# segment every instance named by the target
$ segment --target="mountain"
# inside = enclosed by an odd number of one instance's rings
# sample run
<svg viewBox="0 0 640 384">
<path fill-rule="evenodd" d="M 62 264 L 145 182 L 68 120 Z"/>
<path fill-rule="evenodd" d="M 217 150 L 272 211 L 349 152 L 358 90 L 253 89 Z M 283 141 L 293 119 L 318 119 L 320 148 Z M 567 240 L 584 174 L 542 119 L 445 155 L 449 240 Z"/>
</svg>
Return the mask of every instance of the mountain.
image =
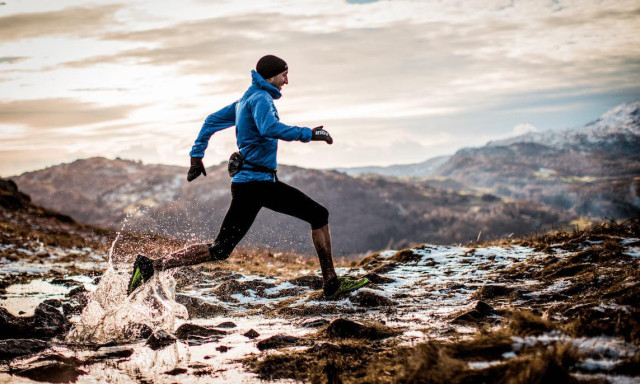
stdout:
<svg viewBox="0 0 640 384">
<path fill-rule="evenodd" d="M 532 200 L 583 215 L 624 219 L 640 215 L 640 100 L 618 106 L 606 113 L 600 118 L 582 127 L 555 132 L 534 132 L 509 139 L 488 143 L 485 147 L 461 149 L 438 169 L 437 173 L 461 183 L 494 193 L 502 197 Z"/>
<path fill-rule="evenodd" d="M 620 155 L 637 155 L 640 150 L 640 100 L 623 104 L 610 110 L 594 121 L 584 126 L 558 131 L 532 132 L 511 138 L 487 143 L 486 147 L 502 147 L 522 143 L 530 143 L 540 145 L 558 150 L 567 150 L 577 152 L 603 152 L 616 153 Z"/>
<path fill-rule="evenodd" d="M 506 201 L 492 195 L 483 193 L 453 192 L 437 186 L 399 181 L 376 176 L 354 178 L 339 172 L 306 169 L 288 166 L 280 166 L 279 179 L 305 192 L 329 209 L 334 251 L 338 256 L 392 247 L 397 248 L 425 241 L 447 243 L 475 241 L 481 231 L 483 240 L 513 234 L 521 234 L 566 223 L 575 217 L 536 203 L 519 201 Z M 202 177 L 191 183 L 186 182 L 187 168 L 164 165 L 150 165 L 119 159 L 90 158 L 23 174 L 13 179 L 39 204 L 67 213 L 81 222 L 113 228 L 171 236 L 191 241 L 213 241 L 230 203 L 230 181 L 224 165 L 209 167 L 207 177 Z M 310 254 L 313 250 L 309 237 L 309 226 L 296 219 L 264 209 L 242 243 L 272 247 L 278 250 L 293 250 Z"/>
<path fill-rule="evenodd" d="M 384 176 L 401 177 L 426 177 L 435 175 L 439 167 L 449 160 L 451 156 L 438 156 L 419 163 L 394 165 L 384 167 L 380 166 L 351 167 L 337 168 L 334 170 L 345 173 L 351 176 L 357 176 L 365 174 L 376 174 Z"/>
<path fill-rule="evenodd" d="M 504 198 L 535 201 L 577 215 L 623 219 L 640 215 L 640 100 L 616 106 L 596 120 L 580 127 L 557 131 L 533 132 L 507 139 L 489 142 L 485 146 L 461 149 L 452 156 L 435 158 L 419 164 L 427 165 L 422 169 L 416 164 L 385 167 L 372 167 L 348 168 L 343 171 L 356 175 L 366 172 L 403 178 L 412 177 L 416 183 L 438 186 L 455 191 L 472 191 L 490 193 Z"/>
</svg>

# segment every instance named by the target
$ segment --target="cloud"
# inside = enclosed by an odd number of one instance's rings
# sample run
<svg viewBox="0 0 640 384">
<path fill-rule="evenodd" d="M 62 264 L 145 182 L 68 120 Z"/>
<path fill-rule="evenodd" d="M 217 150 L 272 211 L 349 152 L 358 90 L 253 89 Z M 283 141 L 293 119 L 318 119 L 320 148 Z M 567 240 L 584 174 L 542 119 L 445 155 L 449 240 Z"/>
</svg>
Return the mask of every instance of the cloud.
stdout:
<svg viewBox="0 0 640 384">
<path fill-rule="evenodd" d="M 86 125 L 125 118 L 140 106 L 127 105 L 121 106 L 101 106 L 94 104 L 66 98 L 52 98 L 50 99 L 23 100 L 0 102 L 0 124 L 21 125 L 37 128 L 51 128 Z"/>
<path fill-rule="evenodd" d="M 535 132 L 539 131 L 536 127 L 530 124 L 517 124 L 513 129 L 513 134 L 516 135 L 522 135 L 531 132 Z"/>
<path fill-rule="evenodd" d="M 116 24 L 114 15 L 123 5 L 105 5 L 91 8 L 79 7 L 66 8 L 58 11 L 27 13 L 23 13 L 0 17 L 0 41 L 6 41 L 57 35 L 69 35 L 79 37 L 85 37 L 96 34 L 108 25 Z"/>
<path fill-rule="evenodd" d="M 27 57 L 19 56 L 16 56 L 12 57 L 0 57 L 0 63 L 5 63 L 12 64 L 17 63 L 23 60 L 27 59 Z"/>
</svg>

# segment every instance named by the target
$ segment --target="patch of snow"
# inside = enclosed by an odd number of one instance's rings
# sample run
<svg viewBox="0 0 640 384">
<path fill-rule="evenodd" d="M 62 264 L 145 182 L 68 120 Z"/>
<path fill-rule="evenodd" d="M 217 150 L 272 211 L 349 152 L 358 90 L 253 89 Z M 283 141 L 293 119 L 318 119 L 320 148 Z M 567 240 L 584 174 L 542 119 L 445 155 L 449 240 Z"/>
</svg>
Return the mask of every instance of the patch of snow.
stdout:
<svg viewBox="0 0 640 384">
<path fill-rule="evenodd" d="M 498 365 L 502 363 L 502 361 L 489 361 L 485 362 L 468 362 L 468 364 L 469 368 L 474 369 L 484 369 L 493 366 Z"/>
<path fill-rule="evenodd" d="M 380 252 L 379 256 L 383 258 L 389 258 L 395 255 L 398 251 L 394 250 L 385 250 L 387 251 Z"/>
</svg>

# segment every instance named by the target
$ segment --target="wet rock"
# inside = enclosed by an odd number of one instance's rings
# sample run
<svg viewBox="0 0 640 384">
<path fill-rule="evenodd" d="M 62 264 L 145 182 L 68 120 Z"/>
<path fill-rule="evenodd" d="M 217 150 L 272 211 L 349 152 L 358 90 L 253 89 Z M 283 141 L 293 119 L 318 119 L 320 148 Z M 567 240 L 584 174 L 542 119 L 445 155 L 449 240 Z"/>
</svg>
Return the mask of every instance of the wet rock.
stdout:
<svg viewBox="0 0 640 384">
<path fill-rule="evenodd" d="M 329 321 L 325 319 L 321 318 L 311 318 L 313 319 L 308 319 L 302 322 L 301 326 L 305 328 L 315 328 L 323 326 L 330 323 L 329 322 Z"/>
<path fill-rule="evenodd" d="M 219 336 L 229 334 L 225 331 L 219 330 L 212 327 L 208 327 L 200 326 L 193 324 L 187 323 L 180 326 L 176 331 L 176 335 L 179 339 L 183 340 L 196 337 L 207 338 L 213 336 Z"/>
<path fill-rule="evenodd" d="M 0 360 L 9 360 L 14 358 L 39 352 L 49 347 L 50 346 L 48 342 L 42 340 L 32 339 L 8 339 L 6 340 L 0 340 Z"/>
<path fill-rule="evenodd" d="M 72 298 L 77 295 L 87 292 L 86 288 L 82 285 L 79 286 L 69 291 L 66 296 L 70 298 Z"/>
<path fill-rule="evenodd" d="M 226 314 L 228 311 L 225 307 L 218 305 L 212 304 L 202 299 L 186 295 L 178 294 L 176 297 L 176 302 L 185 306 L 188 312 L 190 318 L 209 318 Z"/>
<path fill-rule="evenodd" d="M 331 322 L 325 331 L 328 336 L 334 338 L 361 338 L 373 340 L 390 337 L 398 334 L 398 332 L 387 326 L 380 324 L 365 324 L 346 319 L 339 318 Z"/>
<path fill-rule="evenodd" d="M 58 308 L 62 307 L 62 303 L 60 300 L 56 299 L 48 299 L 42 302 L 53 307 Z"/>
<path fill-rule="evenodd" d="M 459 315 L 454 318 L 453 322 L 458 324 L 463 323 L 476 323 L 485 320 L 490 316 L 495 315 L 495 311 L 491 306 L 486 303 L 482 301 L 478 301 L 473 309 Z"/>
<path fill-rule="evenodd" d="M 369 289 L 361 289 L 357 291 L 355 296 L 350 296 L 349 300 L 356 304 L 367 307 L 393 306 L 397 304 L 392 300 L 385 296 L 375 292 Z"/>
<path fill-rule="evenodd" d="M 232 348 L 222 345 L 215 348 L 218 351 L 222 353 L 224 353 L 231 349 Z"/>
<path fill-rule="evenodd" d="M 64 303 L 62 306 L 62 310 L 64 314 L 66 317 L 70 317 L 76 315 L 81 314 L 83 309 L 83 306 L 77 305 L 73 305 L 69 303 Z"/>
<path fill-rule="evenodd" d="M 68 321 L 60 311 L 49 305 L 42 303 L 35 310 L 34 314 L 33 327 L 34 335 L 38 335 L 35 337 L 53 337 L 67 331 L 70 325 Z"/>
<path fill-rule="evenodd" d="M 175 376 L 189 372 L 188 371 L 188 370 L 184 368 L 174 368 L 173 370 L 167 371 L 166 370 L 165 374 L 173 376 Z"/>
<path fill-rule="evenodd" d="M 14 316 L 4 308 L 0 308 L 0 339 L 14 339 L 19 338 L 23 339 L 38 338 L 50 338 L 65 333 L 69 327 L 69 323 L 65 317 L 55 308 L 47 304 L 41 303 L 36 309 L 33 316 L 27 317 L 22 317 Z"/>
<path fill-rule="evenodd" d="M 236 324 L 232 322 L 228 321 L 229 322 L 224 322 L 219 324 L 214 327 L 218 328 L 235 328 L 236 326 Z"/>
<path fill-rule="evenodd" d="M 276 335 L 269 338 L 262 340 L 257 343 L 257 348 L 262 351 L 264 350 L 278 348 L 295 345 L 299 342 L 300 338 L 292 336 L 286 335 Z"/>
<path fill-rule="evenodd" d="M 250 330 L 243 334 L 246 337 L 252 339 L 254 339 L 260 336 L 260 334 L 259 333 L 252 329 L 250 329 Z"/>
<path fill-rule="evenodd" d="M 159 330 L 152 334 L 147 340 L 146 344 L 151 348 L 155 350 L 160 349 L 168 345 L 172 344 L 176 341 L 176 337 L 163 330 Z"/>
<path fill-rule="evenodd" d="M 305 275 L 289 281 L 290 283 L 295 285 L 300 286 L 308 287 L 314 290 L 322 289 L 323 285 L 323 281 L 321 277 L 314 275 Z"/>
<path fill-rule="evenodd" d="M 71 358 L 67 358 L 57 355 L 53 355 L 49 361 L 39 361 L 36 367 L 20 370 L 13 372 L 17 375 L 41 382 L 56 383 L 75 383 L 80 376 L 88 374 L 79 367 L 81 363 L 77 359 Z"/>
<path fill-rule="evenodd" d="M 60 285 L 62 285 L 66 287 L 71 287 L 79 285 L 80 283 L 74 280 L 61 278 L 55 278 L 50 281 L 51 284 Z"/>
<path fill-rule="evenodd" d="M 391 278 L 379 275 L 378 273 L 370 272 L 362 277 L 366 278 L 370 281 L 375 284 L 386 284 L 395 282 L 395 280 Z"/>
</svg>

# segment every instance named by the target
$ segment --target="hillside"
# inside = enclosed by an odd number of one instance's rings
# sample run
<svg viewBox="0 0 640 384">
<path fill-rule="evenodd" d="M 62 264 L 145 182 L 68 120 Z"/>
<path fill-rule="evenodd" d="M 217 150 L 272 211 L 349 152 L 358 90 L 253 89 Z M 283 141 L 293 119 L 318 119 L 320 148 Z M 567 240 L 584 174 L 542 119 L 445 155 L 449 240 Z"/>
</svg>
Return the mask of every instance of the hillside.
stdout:
<svg viewBox="0 0 640 384">
<path fill-rule="evenodd" d="M 427 240 L 442 243 L 467 242 L 476 239 L 481 231 L 483 240 L 521 234 L 566 223 L 575 217 L 542 205 L 524 201 L 506 201 L 493 195 L 481 193 L 453 192 L 438 186 L 416 184 L 374 176 L 355 178 L 333 171 L 322 171 L 281 165 L 278 173 L 280 179 L 306 192 L 329 209 L 335 254 L 345 255 L 390 247 L 401 248 Z M 34 202 L 67 213 L 79 221 L 96 225 L 140 232 L 151 232 L 191 241 L 211 241 L 215 236 L 230 202 L 230 181 L 224 165 L 209 167 L 207 177 L 202 177 L 191 183 L 186 182 L 186 168 L 162 165 L 146 165 L 132 161 L 91 158 L 27 173 L 14 178 L 24 191 L 32 196 Z M 272 247 L 277 250 L 293 250 L 313 255 L 307 225 L 297 220 L 265 210 L 261 211 L 255 224 L 242 244 Z"/>
<path fill-rule="evenodd" d="M 146 237 L 119 238 L 114 232 L 102 230 L 102 238 L 84 238 L 100 229 L 74 224 L 68 217 L 33 206 L 9 181 L 1 186 L 0 210 L 4 222 L 39 222 L 25 231 L 5 226 L 1 243 L 3 280 L 0 293 L 0 381 L 9 383 L 38 382 L 103 382 L 107 371 L 109 382 L 138 383 L 281 382 L 288 379 L 300 382 L 461 383 L 632 383 L 640 378 L 640 314 L 638 306 L 640 283 L 640 222 L 634 220 L 619 224 L 608 222 L 583 231 L 563 232 L 464 246 L 446 246 L 426 243 L 401 250 L 386 250 L 370 254 L 338 269 L 338 274 L 367 275 L 373 282 L 370 286 L 331 301 L 321 295 L 318 265 L 299 256 L 259 251 L 239 252 L 223 263 L 210 263 L 162 272 L 127 298 L 125 292 L 131 264 L 109 264 L 107 250 L 112 247 L 120 255 L 124 243 L 139 249 L 177 249 L 165 239 Z M 68 239 L 67 244 L 38 241 L 32 237 L 55 232 L 53 239 Z"/>
</svg>

